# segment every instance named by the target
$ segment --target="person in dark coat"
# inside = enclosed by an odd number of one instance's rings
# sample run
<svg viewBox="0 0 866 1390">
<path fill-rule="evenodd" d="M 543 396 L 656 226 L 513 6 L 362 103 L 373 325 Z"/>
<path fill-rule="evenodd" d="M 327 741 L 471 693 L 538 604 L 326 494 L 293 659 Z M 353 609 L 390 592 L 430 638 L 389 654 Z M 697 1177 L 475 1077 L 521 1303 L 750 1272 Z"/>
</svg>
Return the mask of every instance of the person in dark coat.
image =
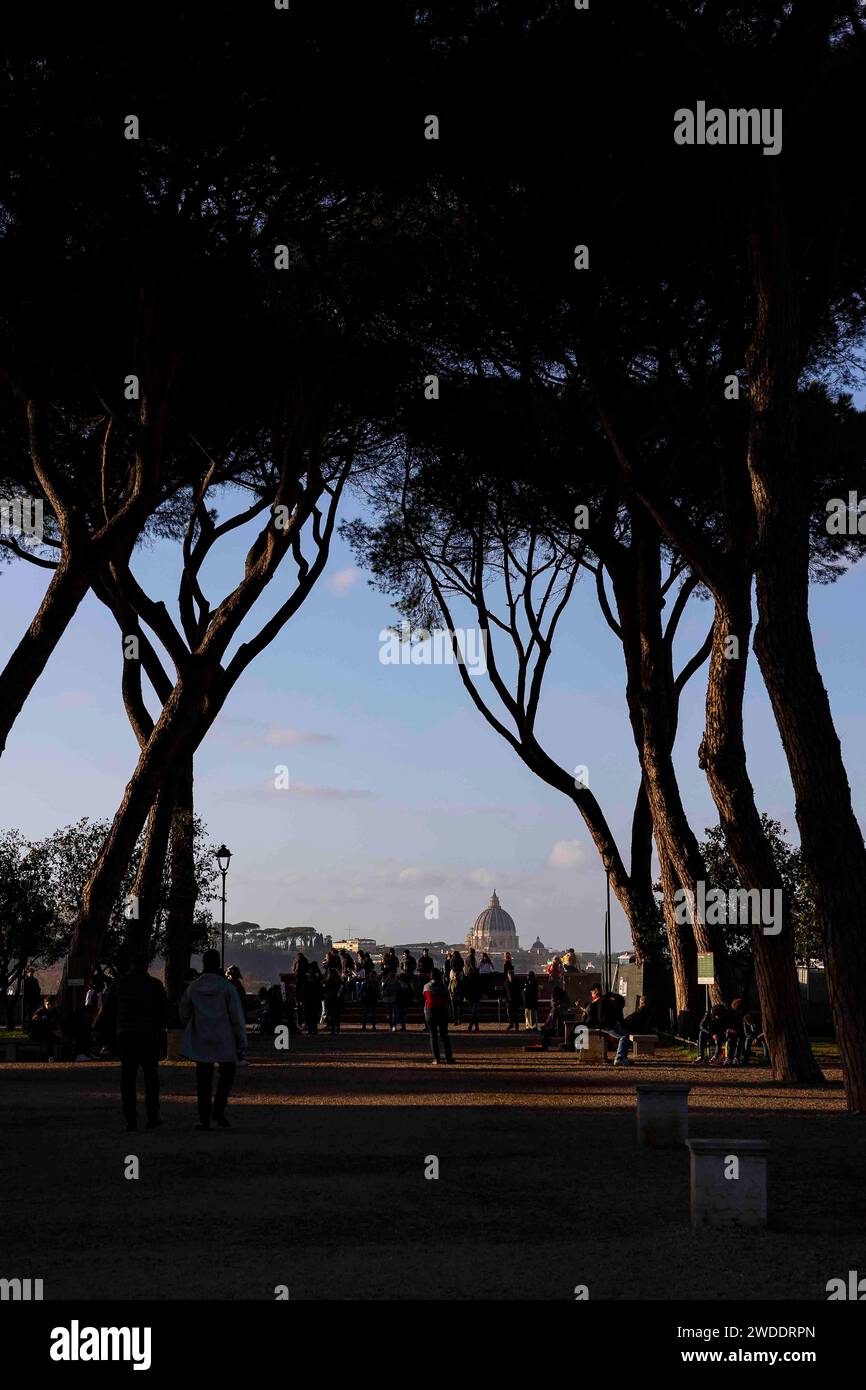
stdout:
<svg viewBox="0 0 866 1390">
<path fill-rule="evenodd" d="M 320 1020 L 323 1000 L 323 983 L 321 973 L 317 963 L 313 962 L 306 973 L 303 985 L 303 1005 L 306 1030 L 308 1034 L 314 1034 L 318 1032 L 318 1025 Z"/>
<path fill-rule="evenodd" d="M 368 1017 L 371 1024 L 372 1030 L 376 1032 L 376 1006 L 380 997 L 380 992 L 378 979 L 374 973 L 366 978 L 361 992 L 362 1012 L 362 1021 L 361 1030 L 366 1031 Z"/>
<path fill-rule="evenodd" d="M 624 1026 L 629 1033 L 645 1033 L 656 1031 L 654 1025 L 654 1017 L 655 1013 L 654 1006 L 650 1004 L 646 996 L 640 996 L 638 1007 L 633 1013 L 625 1017 Z"/>
<path fill-rule="evenodd" d="M 22 994 L 23 1004 L 22 1027 L 26 1029 L 34 1013 L 40 1008 L 42 997 L 39 984 L 34 968 L 30 967 L 27 972 L 22 983 Z"/>
<path fill-rule="evenodd" d="M 698 1056 L 694 1059 L 696 1064 L 702 1064 L 707 1061 L 706 1052 L 708 1043 L 711 1039 L 714 1044 L 714 1054 L 709 1060 L 711 1064 L 716 1064 L 720 1059 L 723 1046 L 726 1038 L 728 1022 L 728 1010 L 723 1004 L 714 1005 L 704 1014 L 699 1025 L 698 1038 Z"/>
<path fill-rule="evenodd" d="M 285 1021 L 285 1001 L 281 985 L 275 984 L 267 990 L 267 1003 L 270 1026 L 275 1029 Z"/>
<path fill-rule="evenodd" d="M 471 966 L 464 971 L 463 980 L 463 994 L 470 1010 L 470 1017 L 467 1031 L 480 1031 L 478 1020 L 480 1004 L 484 994 L 484 982 L 477 968 Z"/>
<path fill-rule="evenodd" d="M 28 1024 L 28 1030 L 31 1040 L 45 1049 L 45 1054 L 48 1060 L 54 1060 L 60 1033 L 60 1018 L 50 996 L 45 996 L 42 1003 L 42 1007 L 34 1013 Z"/>
<path fill-rule="evenodd" d="M 591 989 L 591 1002 L 588 1009 L 585 1022 L 589 1028 L 602 1032 L 617 1043 L 614 1065 L 628 1065 L 629 1036 L 623 1025 L 624 1001 L 621 996 L 609 994 L 603 995 L 597 985 Z"/>
<path fill-rule="evenodd" d="M 414 999 L 414 991 L 412 983 L 412 978 L 406 971 L 400 971 L 396 977 L 395 1022 L 395 1030 L 406 1031 L 406 1024 L 407 1012 Z"/>
<path fill-rule="evenodd" d="M 538 1031 L 538 1017 L 537 1012 L 539 992 L 538 980 L 534 971 L 530 971 L 527 976 L 524 991 L 524 1014 L 526 1031 Z"/>
<path fill-rule="evenodd" d="M 557 984 L 552 987 L 550 1011 L 541 1030 L 541 1049 L 547 1051 L 553 1039 L 559 1035 L 562 1026 L 564 1015 L 571 1005 L 568 996 L 563 988 Z"/>
<path fill-rule="evenodd" d="M 504 987 L 508 1011 L 508 1024 L 506 1031 L 519 1031 L 519 1016 L 520 1010 L 523 1006 L 523 989 L 521 984 L 514 973 L 513 966 L 511 972 L 505 975 Z"/>
<path fill-rule="evenodd" d="M 338 970 L 332 966 L 325 975 L 323 989 L 327 1023 L 332 1036 L 340 1033 L 343 982 L 342 977 Z"/>
<path fill-rule="evenodd" d="M 446 1064 L 454 1063 L 448 1031 L 449 1010 L 448 1005 L 448 993 L 442 978 L 442 971 L 433 967 L 429 979 L 425 981 L 423 996 L 425 1020 L 430 1039 L 433 1064 L 438 1065 L 441 1059 L 439 1045 L 441 1038 Z"/>
<path fill-rule="evenodd" d="M 103 1012 L 116 1031 L 117 1048 L 121 1063 L 121 1094 L 123 1111 L 128 1132 L 137 1130 L 137 1074 L 140 1066 L 143 1073 L 145 1098 L 146 1126 L 150 1130 L 160 1125 L 158 1064 L 161 1053 L 162 1034 L 167 1026 L 168 1016 L 167 996 L 162 982 L 148 973 L 148 959 L 146 955 L 136 954 L 127 973 L 115 981 L 104 1002 Z"/>
</svg>

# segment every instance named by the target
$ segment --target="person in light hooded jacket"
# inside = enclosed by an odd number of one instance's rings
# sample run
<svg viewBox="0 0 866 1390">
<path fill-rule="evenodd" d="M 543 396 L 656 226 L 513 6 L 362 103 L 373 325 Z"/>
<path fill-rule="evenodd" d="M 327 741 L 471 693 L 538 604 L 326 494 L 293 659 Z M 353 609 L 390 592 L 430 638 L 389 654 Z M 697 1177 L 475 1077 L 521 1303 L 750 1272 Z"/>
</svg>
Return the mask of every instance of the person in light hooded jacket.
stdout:
<svg viewBox="0 0 866 1390">
<path fill-rule="evenodd" d="M 217 951 L 209 950 L 203 953 L 201 974 L 189 985 L 180 1002 L 180 1018 L 186 1025 L 180 1049 L 182 1055 L 196 1063 L 199 1120 L 198 1129 L 210 1130 L 212 1117 L 220 1127 L 229 1127 L 225 1112 L 239 1057 L 243 1055 L 247 1044 L 243 1009 L 236 986 L 221 974 L 220 957 Z M 212 1096 L 214 1065 L 220 1067 L 216 1094 Z"/>
</svg>

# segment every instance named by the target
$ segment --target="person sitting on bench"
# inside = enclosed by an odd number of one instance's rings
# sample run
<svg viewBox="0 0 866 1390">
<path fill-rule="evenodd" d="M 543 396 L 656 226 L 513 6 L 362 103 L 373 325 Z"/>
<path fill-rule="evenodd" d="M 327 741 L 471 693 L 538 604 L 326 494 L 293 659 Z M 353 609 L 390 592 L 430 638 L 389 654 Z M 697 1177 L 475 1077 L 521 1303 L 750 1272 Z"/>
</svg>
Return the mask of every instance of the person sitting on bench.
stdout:
<svg viewBox="0 0 866 1390">
<path fill-rule="evenodd" d="M 708 1060 L 706 1054 L 708 1042 L 712 1039 L 714 1043 L 715 1049 L 713 1057 L 709 1059 L 712 1064 L 718 1063 L 721 1058 L 722 1047 L 726 1039 L 728 1011 L 724 1005 L 719 1004 L 713 1006 L 704 1014 L 699 1025 L 698 1038 L 698 1055 L 693 1061 L 697 1064 L 703 1064 Z"/>
<path fill-rule="evenodd" d="M 759 1013 L 755 1011 L 749 1011 L 744 1014 L 743 1022 L 745 1035 L 743 1065 L 749 1065 L 752 1047 L 757 1043 L 761 1045 L 763 1053 L 763 1061 L 768 1065 L 770 1061 L 770 1054 L 762 1027 Z"/>
<path fill-rule="evenodd" d="M 586 1026 L 603 1033 L 618 1044 L 614 1062 L 615 1065 L 629 1064 L 628 1054 L 629 1046 L 628 1032 L 624 1028 L 619 1007 L 614 996 L 610 994 L 603 995 L 599 987 L 593 986 L 591 992 L 591 1002 L 587 1011 Z"/>
<path fill-rule="evenodd" d="M 644 1034 L 657 1032 L 654 1020 L 655 1008 L 648 1000 L 647 996 L 643 995 L 639 997 L 638 1008 L 624 1019 L 624 1027 L 629 1034 Z"/>
</svg>

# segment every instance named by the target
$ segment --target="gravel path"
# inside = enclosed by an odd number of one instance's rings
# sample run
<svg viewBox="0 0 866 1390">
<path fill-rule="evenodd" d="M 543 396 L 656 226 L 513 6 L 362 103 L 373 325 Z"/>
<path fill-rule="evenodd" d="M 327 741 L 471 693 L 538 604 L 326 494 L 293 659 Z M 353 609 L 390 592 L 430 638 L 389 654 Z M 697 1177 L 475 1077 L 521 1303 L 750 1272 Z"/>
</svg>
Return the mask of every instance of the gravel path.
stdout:
<svg viewBox="0 0 866 1390">
<path fill-rule="evenodd" d="M 275 1053 L 265 1042 L 238 1075 L 228 1131 L 195 1132 L 194 1073 L 187 1064 L 162 1064 L 163 1129 L 126 1135 L 117 1099 L 119 1068 L 113 1063 L 0 1065 L 2 1276 L 43 1278 L 46 1298 L 273 1299 L 276 1285 L 287 1285 L 292 1299 L 572 1299 L 575 1285 L 587 1284 L 591 1299 L 826 1299 L 826 1280 L 866 1269 L 866 1121 L 847 1115 L 838 1069 L 828 1068 L 826 1088 L 806 1089 L 774 1085 L 760 1066 L 745 1071 L 690 1067 L 676 1051 L 630 1069 L 577 1064 L 572 1054 L 524 1052 L 524 1035 L 455 1035 L 456 1066 L 431 1067 L 423 1033 L 392 1036 L 385 1032 L 294 1039 L 291 1053 Z M 740 1237 L 693 1236 L 688 1225 L 688 1154 L 640 1150 L 635 1143 L 635 1082 L 690 1081 L 691 1134 L 769 1139 L 770 1230 Z M 128 1155 L 139 1158 L 138 1180 L 123 1177 Z M 428 1156 L 439 1159 L 439 1180 L 424 1179 Z"/>
</svg>

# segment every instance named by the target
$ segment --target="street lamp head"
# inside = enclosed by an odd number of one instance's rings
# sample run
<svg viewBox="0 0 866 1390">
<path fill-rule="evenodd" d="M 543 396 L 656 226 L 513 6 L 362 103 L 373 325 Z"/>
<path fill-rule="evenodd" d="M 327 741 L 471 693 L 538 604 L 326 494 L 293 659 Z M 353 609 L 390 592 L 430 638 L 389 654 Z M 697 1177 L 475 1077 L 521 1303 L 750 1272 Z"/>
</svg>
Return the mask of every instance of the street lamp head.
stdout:
<svg viewBox="0 0 866 1390">
<path fill-rule="evenodd" d="M 232 855 L 230 850 L 223 844 L 214 852 L 214 857 L 216 858 L 220 872 L 224 874 L 227 873 Z"/>
<path fill-rule="evenodd" d="M 613 867 L 614 859 L 613 851 L 607 850 L 602 853 L 602 860 L 605 870 L 609 873 Z"/>
</svg>

